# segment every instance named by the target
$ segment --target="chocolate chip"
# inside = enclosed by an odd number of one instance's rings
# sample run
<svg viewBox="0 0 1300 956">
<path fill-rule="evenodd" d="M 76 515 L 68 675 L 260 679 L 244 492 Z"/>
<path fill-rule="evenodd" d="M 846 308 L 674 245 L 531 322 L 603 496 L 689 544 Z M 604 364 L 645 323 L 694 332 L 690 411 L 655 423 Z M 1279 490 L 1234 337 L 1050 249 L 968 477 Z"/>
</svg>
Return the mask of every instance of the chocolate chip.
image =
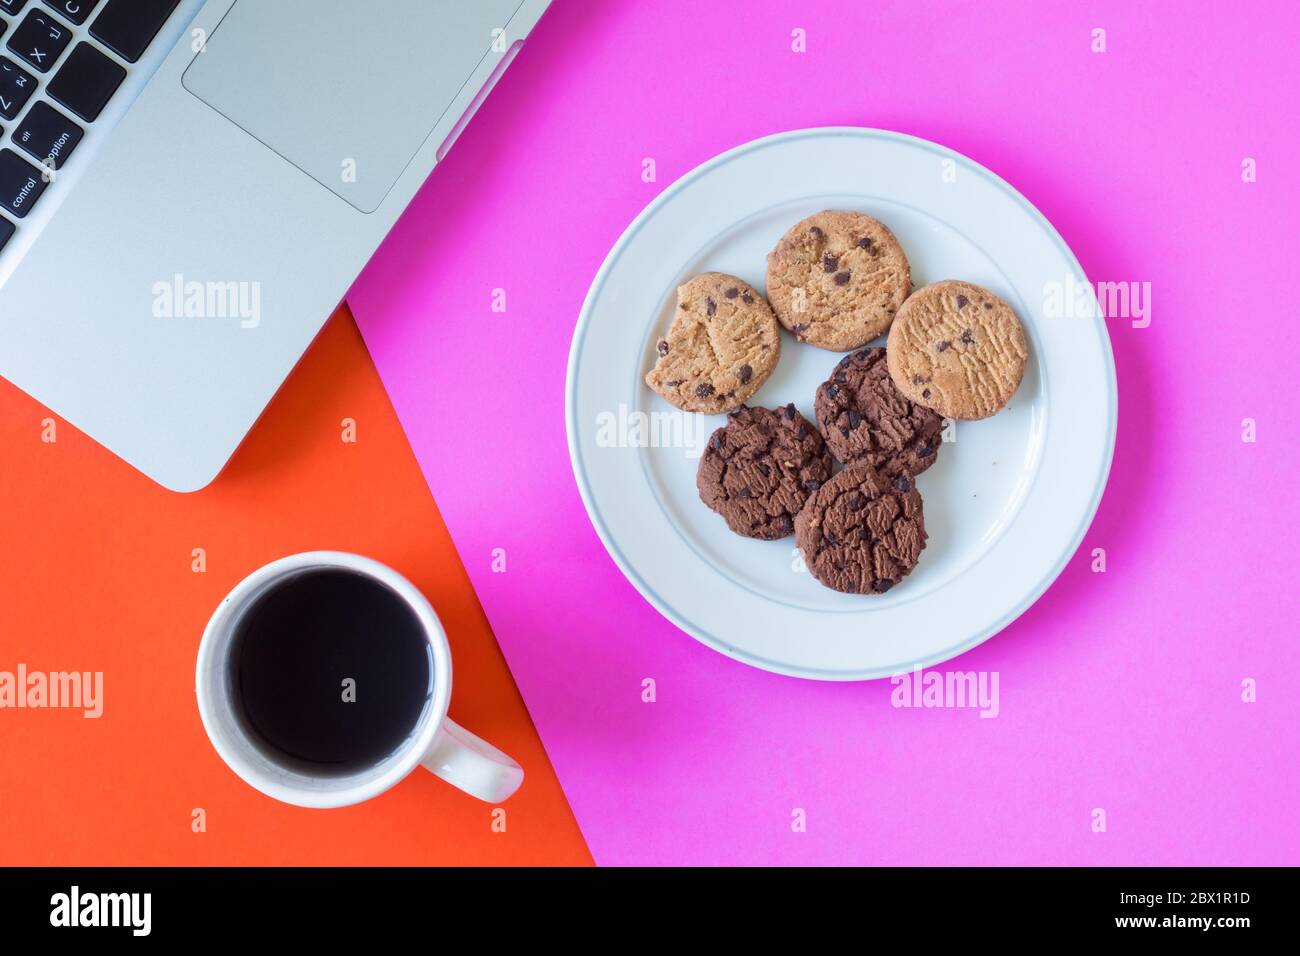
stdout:
<svg viewBox="0 0 1300 956">
<path fill-rule="evenodd" d="M 665 383 L 667 387 L 674 388 L 680 386 L 683 382 L 683 380 L 670 380 Z"/>
<path fill-rule="evenodd" d="M 731 299 L 736 298 L 739 293 L 739 289 L 735 287 L 731 287 L 726 289 L 724 294 L 726 298 Z"/>
<path fill-rule="evenodd" d="M 992 310 L 993 306 L 991 302 L 985 301 L 983 304 L 984 309 L 988 310 Z"/>
<path fill-rule="evenodd" d="M 936 348 L 937 352 L 941 353 L 945 351 L 951 347 L 951 342 L 947 340 L 944 340 L 937 343 Z"/>
<path fill-rule="evenodd" d="M 920 375 L 914 375 L 912 378 L 912 384 L 922 384 L 924 381 L 924 377 Z"/>
<path fill-rule="evenodd" d="M 737 372 L 737 376 L 741 384 L 744 384 L 749 382 L 752 376 L 752 368 L 747 364 L 740 367 Z"/>
<path fill-rule="evenodd" d="M 816 491 L 822 486 L 821 480 L 811 479 L 803 482 L 803 486 L 804 490 L 811 494 Z"/>
<path fill-rule="evenodd" d="M 849 428 L 854 429 L 858 428 L 861 423 L 861 414 L 855 409 L 850 409 L 848 414 Z"/>
<path fill-rule="evenodd" d="M 838 273 L 834 276 L 834 280 L 837 285 L 846 285 L 850 280 L 850 273 L 846 270 Z"/>
<path fill-rule="evenodd" d="M 962 344 L 969 345 L 973 343 L 973 332 L 969 329 L 964 329 L 960 336 L 959 340 Z"/>
<path fill-rule="evenodd" d="M 763 462 L 759 462 L 757 465 L 757 469 L 762 476 L 767 477 L 770 475 L 770 466 Z"/>
<path fill-rule="evenodd" d="M 937 449 L 928 445 L 921 445 L 916 450 L 916 454 L 918 458 L 924 458 L 934 454 Z"/>
<path fill-rule="evenodd" d="M 695 394 L 699 397 L 704 398 L 713 394 L 715 390 L 713 385 L 708 383 L 700 383 L 695 390 Z"/>
<path fill-rule="evenodd" d="M 788 514 L 784 514 L 781 518 L 779 524 L 780 529 L 786 533 L 793 531 L 793 518 Z"/>
<path fill-rule="evenodd" d="M 922 390 L 922 395 L 924 399 L 931 399 L 931 390 L 928 388 Z"/>
<path fill-rule="evenodd" d="M 792 421 L 795 417 L 797 413 L 794 403 L 789 403 L 783 409 L 786 419 Z"/>
<path fill-rule="evenodd" d="M 842 436 L 847 438 L 849 433 L 849 429 L 841 425 L 838 430 L 839 430 Z"/>
<path fill-rule="evenodd" d="M 812 226 L 809 230 L 809 235 L 815 240 L 820 240 L 824 237 L 824 233 L 818 226 Z"/>
<path fill-rule="evenodd" d="M 865 250 L 870 250 L 873 244 L 871 237 L 863 237 L 857 241 L 857 246 Z"/>
<path fill-rule="evenodd" d="M 907 492 L 910 488 L 910 482 L 908 476 L 904 475 L 899 475 L 894 482 L 894 487 L 901 492 Z"/>
<path fill-rule="evenodd" d="M 956 298 L 956 305 L 959 309 L 963 308 L 967 305 L 969 301 L 967 297 L 963 295 L 959 294 Z"/>
<path fill-rule="evenodd" d="M 874 589 L 877 593 L 883 593 L 888 591 L 894 584 L 894 582 L 886 579 L 882 579 L 875 582 Z"/>
<path fill-rule="evenodd" d="M 793 327 L 793 331 L 797 338 L 802 336 L 803 332 L 808 328 L 808 324 L 804 323 L 805 324 L 797 324 Z"/>
<path fill-rule="evenodd" d="M 752 296 L 749 292 L 742 293 L 742 301 L 747 304 L 752 304 L 754 300 Z"/>
<path fill-rule="evenodd" d="M 666 340 L 660 340 L 656 347 L 659 355 L 667 355 L 669 351 L 669 346 Z"/>
<path fill-rule="evenodd" d="M 706 315 L 713 316 L 716 312 L 716 302 L 711 298 L 706 299 Z"/>
<path fill-rule="evenodd" d="M 826 384 L 825 391 L 828 398 L 833 399 L 837 396 L 839 389 L 837 385 L 833 382 Z"/>
<path fill-rule="evenodd" d="M 847 501 L 847 508 L 851 511 L 859 511 L 865 504 L 865 500 L 860 493 L 854 492 Z"/>
<path fill-rule="evenodd" d="M 847 381 L 847 374 L 843 371 L 836 371 L 833 376 L 833 378 L 836 382 L 843 383 Z"/>
<path fill-rule="evenodd" d="M 838 545 L 838 542 L 831 532 L 827 530 L 824 530 L 823 535 L 827 544 L 833 547 Z"/>
<path fill-rule="evenodd" d="M 846 369 L 857 353 L 853 353 L 844 357 L 837 363 L 836 368 L 837 370 Z"/>
<path fill-rule="evenodd" d="M 724 434 L 721 429 L 713 434 L 708 445 L 715 451 L 719 451 L 722 449 L 724 442 Z"/>
<path fill-rule="evenodd" d="M 838 267 L 838 261 L 837 257 L 827 254 L 822 258 L 822 267 L 824 272 L 828 273 L 832 273 L 836 271 Z"/>
<path fill-rule="evenodd" d="M 751 492 L 750 487 L 746 486 L 740 489 L 737 494 L 737 497 L 747 499 L 751 497 Z"/>
<path fill-rule="evenodd" d="M 810 429 L 806 423 L 801 422 L 798 429 L 797 434 L 800 440 L 806 439 L 810 434 Z"/>
</svg>

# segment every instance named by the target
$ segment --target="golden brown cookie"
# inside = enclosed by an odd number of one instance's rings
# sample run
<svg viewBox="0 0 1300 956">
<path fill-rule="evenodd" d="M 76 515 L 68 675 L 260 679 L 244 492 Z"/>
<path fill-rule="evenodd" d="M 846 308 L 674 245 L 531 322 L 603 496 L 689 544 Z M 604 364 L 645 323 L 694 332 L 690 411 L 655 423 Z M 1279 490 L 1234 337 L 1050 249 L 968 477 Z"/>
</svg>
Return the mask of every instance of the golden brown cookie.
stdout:
<svg viewBox="0 0 1300 956">
<path fill-rule="evenodd" d="M 715 414 L 735 409 L 755 393 L 775 368 L 780 355 L 780 337 L 777 322 L 767 301 L 742 279 L 720 273 L 705 273 L 692 278 L 678 288 L 678 304 L 674 320 L 666 336 L 656 341 L 657 362 L 644 378 L 648 386 L 674 406 L 688 411 Z"/>
<path fill-rule="evenodd" d="M 911 289 L 910 265 L 901 247 L 887 226 L 865 214 L 848 211 L 822 211 L 799 222 L 786 233 L 768 257 L 767 292 L 778 320 L 801 341 L 832 351 L 854 350 L 886 332 Z"/>
<path fill-rule="evenodd" d="M 922 288 L 910 296 L 899 311 L 887 343 L 888 370 L 900 392 L 909 399 L 952 419 L 973 420 L 988 418 L 1007 404 L 1022 380 L 1028 356 L 1027 337 L 1014 311 L 996 295 L 972 283 L 947 279 Z"/>
</svg>

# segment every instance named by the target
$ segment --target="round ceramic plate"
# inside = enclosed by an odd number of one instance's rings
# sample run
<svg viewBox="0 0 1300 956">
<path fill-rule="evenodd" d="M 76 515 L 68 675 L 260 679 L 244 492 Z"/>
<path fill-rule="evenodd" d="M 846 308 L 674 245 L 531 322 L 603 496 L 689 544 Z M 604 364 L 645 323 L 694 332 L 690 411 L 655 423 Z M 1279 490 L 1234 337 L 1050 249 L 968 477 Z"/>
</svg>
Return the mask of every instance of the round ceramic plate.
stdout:
<svg viewBox="0 0 1300 956">
<path fill-rule="evenodd" d="M 1096 510 L 1109 471 L 1117 417 L 1115 372 L 1106 327 L 1079 264 L 1056 230 L 1025 198 L 985 168 L 940 145 L 896 133 L 855 127 L 795 131 L 751 142 L 704 163 L 665 190 L 626 230 L 604 262 L 587 296 L 573 339 L 567 376 L 566 414 L 571 461 L 589 516 L 610 555 L 641 594 L 680 629 L 723 653 L 759 668 L 805 678 L 854 680 L 884 677 L 951 659 L 1003 629 L 1042 594 L 1077 548 Z M 854 209 L 876 216 L 893 230 L 910 259 L 915 287 L 946 278 L 966 279 L 990 289 L 1013 307 L 1026 327 L 1031 353 L 1024 380 L 1009 406 L 988 420 L 953 424 L 935 464 L 918 478 L 929 541 L 913 573 L 884 595 L 853 596 L 825 589 L 806 571 L 792 537 L 768 543 L 735 536 L 699 499 L 694 478 L 703 444 L 726 417 L 677 412 L 643 382 L 674 313 L 676 286 L 700 271 L 731 272 L 763 290 L 767 255 L 790 225 L 821 209 Z M 815 392 L 842 355 L 799 343 L 784 332 L 779 366 L 749 404 L 773 407 L 792 402 L 811 422 Z"/>
</svg>

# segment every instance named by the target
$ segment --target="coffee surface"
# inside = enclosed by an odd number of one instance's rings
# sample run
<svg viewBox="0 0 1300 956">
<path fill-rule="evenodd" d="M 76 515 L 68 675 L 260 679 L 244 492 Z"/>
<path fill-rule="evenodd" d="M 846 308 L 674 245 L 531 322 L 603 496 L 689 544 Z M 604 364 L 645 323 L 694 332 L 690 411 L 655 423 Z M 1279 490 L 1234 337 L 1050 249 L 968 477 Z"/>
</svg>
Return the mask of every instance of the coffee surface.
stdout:
<svg viewBox="0 0 1300 956">
<path fill-rule="evenodd" d="M 254 601 L 238 623 L 231 653 L 236 706 L 247 728 L 277 756 L 307 766 L 308 773 L 347 774 L 368 767 L 394 752 L 416 727 L 431 696 L 433 659 L 420 620 L 400 596 L 376 580 L 349 571 L 327 569 L 305 572 L 272 588 Z"/>
</svg>

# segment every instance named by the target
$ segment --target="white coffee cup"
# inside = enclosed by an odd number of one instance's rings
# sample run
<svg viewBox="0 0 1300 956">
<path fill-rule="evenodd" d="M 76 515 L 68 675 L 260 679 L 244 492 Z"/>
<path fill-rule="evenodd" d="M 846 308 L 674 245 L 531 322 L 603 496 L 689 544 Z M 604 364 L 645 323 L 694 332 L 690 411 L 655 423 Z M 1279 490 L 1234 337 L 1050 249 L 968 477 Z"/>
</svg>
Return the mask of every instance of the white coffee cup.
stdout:
<svg viewBox="0 0 1300 956">
<path fill-rule="evenodd" d="M 293 555 L 270 563 L 247 576 L 220 602 L 202 636 L 196 667 L 196 693 L 203 726 L 220 757 L 247 783 L 269 796 L 294 805 L 317 808 L 345 806 L 367 800 L 389 789 L 419 765 L 464 791 L 492 804 L 510 797 L 522 783 L 524 772 L 512 758 L 446 717 L 451 689 L 452 665 L 449 645 L 438 617 L 421 592 L 402 575 L 375 560 L 344 552 L 320 551 Z M 345 775 L 316 775 L 283 759 L 248 730 L 236 708 L 231 661 L 232 644 L 240 618 L 256 598 L 298 574 L 325 569 L 340 569 L 362 574 L 385 585 L 403 599 L 421 623 L 433 658 L 432 696 L 409 735 L 396 750 L 374 764 Z"/>
</svg>

